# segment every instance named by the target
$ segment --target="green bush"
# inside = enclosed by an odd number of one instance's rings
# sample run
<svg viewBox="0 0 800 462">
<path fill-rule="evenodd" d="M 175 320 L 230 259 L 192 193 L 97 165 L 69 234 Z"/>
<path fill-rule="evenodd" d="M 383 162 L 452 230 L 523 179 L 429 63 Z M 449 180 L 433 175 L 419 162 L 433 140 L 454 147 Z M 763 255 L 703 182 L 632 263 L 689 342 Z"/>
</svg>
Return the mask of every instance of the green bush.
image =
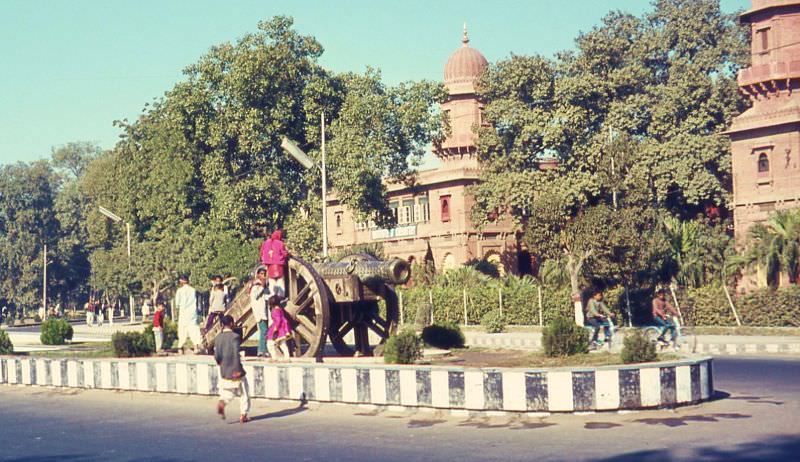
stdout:
<svg viewBox="0 0 800 462">
<path fill-rule="evenodd" d="M 165 316 L 162 329 L 163 335 L 163 340 L 162 349 L 166 350 L 172 348 L 177 340 L 177 324 Z M 155 342 L 153 332 L 152 323 L 150 323 L 143 332 L 144 335 L 151 346 L 153 351 L 155 350 Z"/>
<path fill-rule="evenodd" d="M 623 348 L 621 354 L 622 361 L 627 364 L 632 363 L 636 363 L 651 362 L 657 359 L 656 347 L 654 343 L 649 341 L 641 329 L 636 329 L 631 333 L 627 334 L 624 340 Z"/>
<path fill-rule="evenodd" d="M 567 356 L 588 352 L 590 336 L 588 330 L 575 324 L 571 318 L 559 317 L 549 323 L 543 332 L 543 345 L 545 355 L 550 357 Z"/>
<path fill-rule="evenodd" d="M 484 328 L 487 333 L 500 333 L 504 331 L 506 326 L 505 315 L 498 309 L 490 311 L 484 315 L 481 319 L 481 324 Z"/>
<path fill-rule="evenodd" d="M 130 357 L 149 356 L 154 350 L 154 342 L 152 335 L 148 336 L 143 332 L 117 332 L 112 335 L 112 343 L 115 355 L 118 357 Z"/>
<path fill-rule="evenodd" d="M 11 341 L 9 336 L 5 330 L 0 330 L 0 354 L 13 354 L 13 345 Z"/>
<path fill-rule="evenodd" d="M 800 327 L 800 287 L 794 286 L 777 289 L 763 288 L 743 295 L 735 296 L 733 301 L 743 325 L 758 327 Z M 705 286 L 698 288 L 690 289 L 679 295 L 687 324 L 698 326 L 736 326 L 736 321 L 723 289 L 719 286 Z M 730 294 L 734 298 L 734 292 L 729 289 Z"/>
<path fill-rule="evenodd" d="M 66 320 L 58 318 L 50 318 L 42 323 L 40 327 L 40 339 L 43 345 L 62 345 L 66 343 L 66 340 L 71 340 L 73 336 L 73 328 Z"/>
<path fill-rule="evenodd" d="M 455 323 L 447 321 L 443 321 L 424 328 L 421 334 L 422 340 L 428 345 L 437 348 L 445 349 L 456 348 L 463 348 L 465 343 L 465 337 L 459 326 Z"/>
<path fill-rule="evenodd" d="M 410 364 L 422 357 L 422 340 L 413 330 L 407 329 L 400 333 L 391 337 L 386 341 L 384 351 L 384 362 L 394 364 Z"/>
</svg>

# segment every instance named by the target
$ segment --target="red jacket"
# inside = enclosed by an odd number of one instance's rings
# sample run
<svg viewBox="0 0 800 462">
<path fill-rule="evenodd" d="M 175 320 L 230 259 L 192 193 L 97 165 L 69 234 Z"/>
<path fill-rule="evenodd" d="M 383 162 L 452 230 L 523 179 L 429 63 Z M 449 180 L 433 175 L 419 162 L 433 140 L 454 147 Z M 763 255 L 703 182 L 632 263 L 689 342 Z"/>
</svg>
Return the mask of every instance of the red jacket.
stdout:
<svg viewBox="0 0 800 462">
<path fill-rule="evenodd" d="M 163 328 L 164 310 L 156 310 L 153 316 L 153 327 L 156 328 Z"/>
</svg>

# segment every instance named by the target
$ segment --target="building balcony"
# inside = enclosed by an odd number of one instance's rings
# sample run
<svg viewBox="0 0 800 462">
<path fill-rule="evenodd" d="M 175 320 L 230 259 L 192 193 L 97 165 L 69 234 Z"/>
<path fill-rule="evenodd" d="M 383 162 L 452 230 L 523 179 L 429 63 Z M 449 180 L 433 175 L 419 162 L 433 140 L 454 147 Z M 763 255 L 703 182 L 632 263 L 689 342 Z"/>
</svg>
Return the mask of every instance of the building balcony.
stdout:
<svg viewBox="0 0 800 462">
<path fill-rule="evenodd" d="M 740 87 L 758 84 L 763 82 L 796 79 L 800 78 L 800 60 L 793 60 L 791 61 L 777 61 L 764 64 L 759 64 L 740 70 L 738 76 L 738 83 Z"/>
</svg>

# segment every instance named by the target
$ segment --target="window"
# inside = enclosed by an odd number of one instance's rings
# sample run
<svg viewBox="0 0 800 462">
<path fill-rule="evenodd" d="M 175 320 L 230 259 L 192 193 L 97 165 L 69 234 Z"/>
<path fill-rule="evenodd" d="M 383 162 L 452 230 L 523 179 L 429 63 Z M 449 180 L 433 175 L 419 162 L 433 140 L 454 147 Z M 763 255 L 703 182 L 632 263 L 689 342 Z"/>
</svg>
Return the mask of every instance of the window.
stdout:
<svg viewBox="0 0 800 462">
<path fill-rule="evenodd" d="M 406 224 L 412 222 L 412 211 L 414 203 L 414 199 L 406 199 L 402 201 L 402 205 L 399 209 L 398 222 L 400 224 Z"/>
<path fill-rule="evenodd" d="M 451 195 L 440 196 L 441 220 L 443 222 L 450 222 L 450 207 Z"/>
<path fill-rule="evenodd" d="M 769 32 L 769 28 L 765 28 L 756 31 L 756 38 L 755 43 L 761 47 L 758 51 L 763 52 L 768 51 L 769 45 L 769 41 L 768 36 Z"/>
<path fill-rule="evenodd" d="M 397 222 L 398 218 L 398 205 L 399 205 L 397 201 L 391 201 L 393 202 L 389 202 L 389 206 L 391 213 L 391 214 Z"/>
<path fill-rule="evenodd" d="M 426 222 L 430 221 L 430 216 L 429 205 L 427 196 L 424 196 L 417 198 L 417 202 L 414 206 L 414 222 Z"/>
<path fill-rule="evenodd" d="M 342 233 L 342 212 L 336 212 L 335 217 L 335 223 L 337 235 Z"/>
<path fill-rule="evenodd" d="M 769 171 L 769 159 L 766 153 L 761 153 L 758 157 L 758 172 L 759 174 L 768 173 Z"/>
</svg>

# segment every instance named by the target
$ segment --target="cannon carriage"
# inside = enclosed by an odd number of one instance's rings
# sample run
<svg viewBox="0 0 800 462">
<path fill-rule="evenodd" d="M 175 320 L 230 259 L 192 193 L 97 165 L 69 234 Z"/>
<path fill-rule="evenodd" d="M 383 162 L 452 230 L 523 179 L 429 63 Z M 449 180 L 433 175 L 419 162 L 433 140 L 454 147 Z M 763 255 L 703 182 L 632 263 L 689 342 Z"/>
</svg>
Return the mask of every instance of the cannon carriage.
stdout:
<svg viewBox="0 0 800 462">
<path fill-rule="evenodd" d="M 289 257 L 284 276 L 286 290 L 285 310 L 294 338 L 293 355 L 299 357 L 322 357 L 327 338 L 340 355 L 352 356 L 357 354 L 367 356 L 372 355 L 376 346 L 382 343 L 396 331 L 399 320 L 399 303 L 393 286 L 407 282 L 410 276 L 410 265 L 401 259 L 379 260 L 367 254 L 353 254 L 334 262 L 310 264 L 298 257 Z M 249 283 L 241 288 L 226 311 L 242 331 L 243 341 L 257 332 L 257 324 L 250 309 Z M 202 336 L 206 351 L 212 351 L 214 340 L 221 330 L 221 326 L 217 324 Z"/>
</svg>

